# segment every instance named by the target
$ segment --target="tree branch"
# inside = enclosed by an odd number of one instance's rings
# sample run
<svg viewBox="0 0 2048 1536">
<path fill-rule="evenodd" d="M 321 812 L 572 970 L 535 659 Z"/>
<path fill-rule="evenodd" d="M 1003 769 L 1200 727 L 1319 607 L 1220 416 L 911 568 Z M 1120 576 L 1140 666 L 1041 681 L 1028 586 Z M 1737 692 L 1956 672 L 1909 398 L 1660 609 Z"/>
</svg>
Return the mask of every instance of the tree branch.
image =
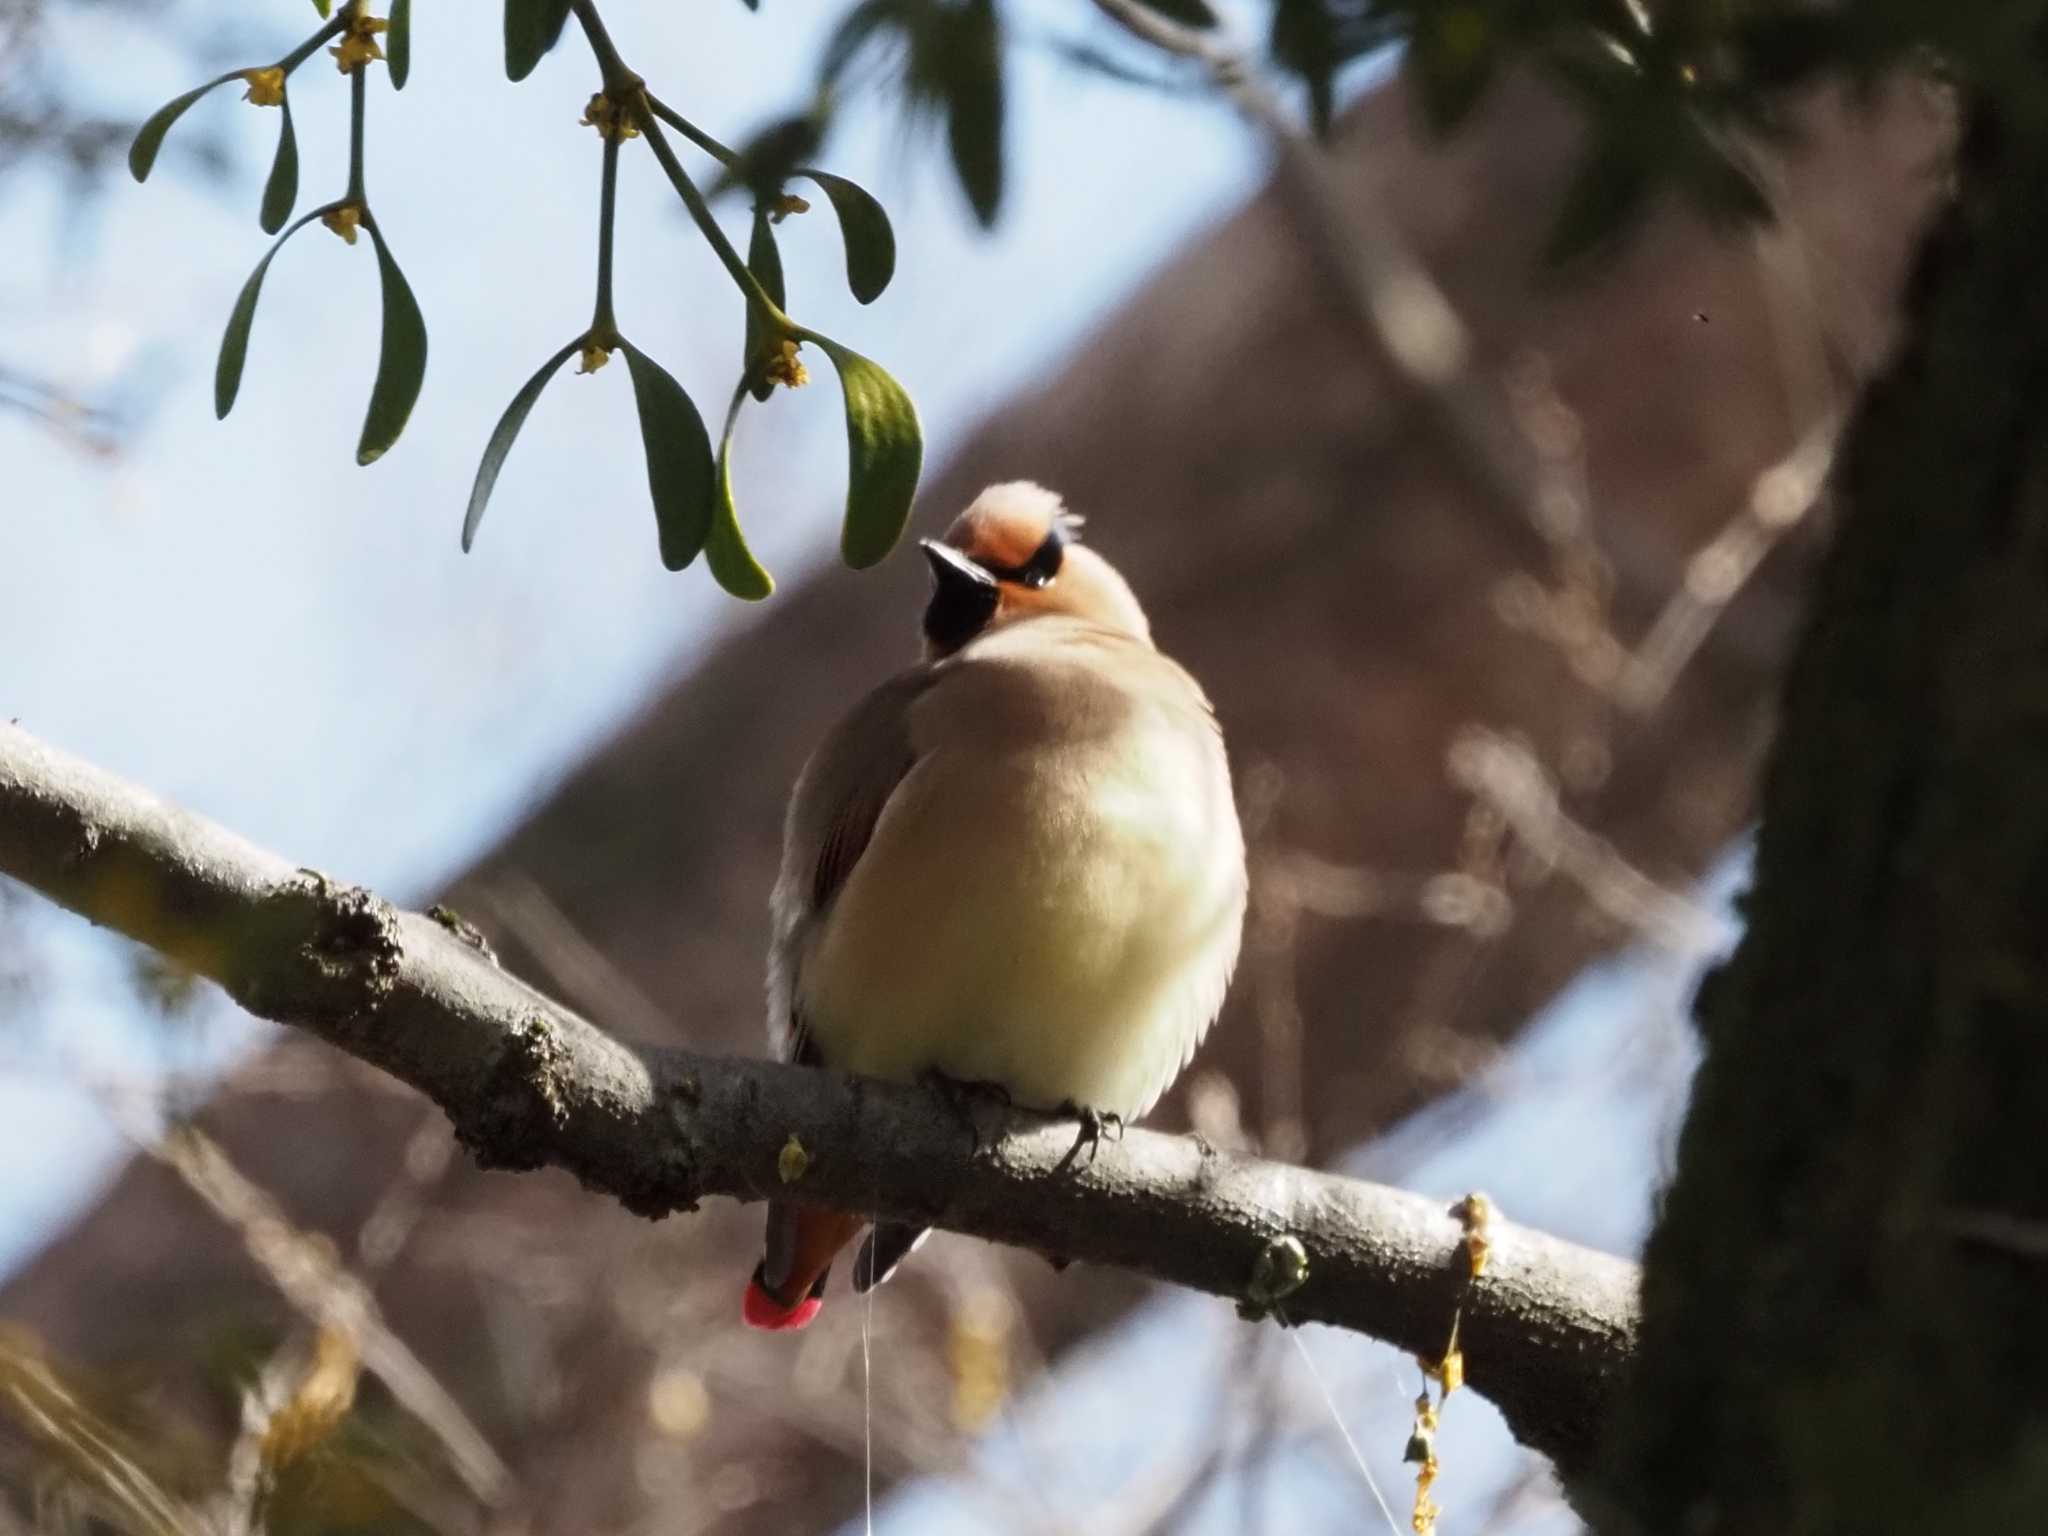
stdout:
<svg viewBox="0 0 2048 1536">
<path fill-rule="evenodd" d="M 1635 1266 L 1498 1221 L 1483 1275 L 1469 1279 L 1459 1224 L 1433 1200 L 1347 1178 L 1220 1152 L 1195 1139 L 1133 1129 L 1077 1156 L 1074 1124 L 1013 1112 L 984 1127 L 978 1149 L 957 1116 L 923 1091 L 775 1063 L 624 1044 L 504 972 L 459 918 L 401 912 L 365 890 L 337 885 L 8 726 L 0 726 L 0 871 L 217 981 L 250 1013 L 305 1029 L 411 1085 L 440 1105 L 483 1167 L 562 1167 L 637 1213 L 657 1218 L 715 1195 L 750 1200 L 798 1192 L 825 1205 L 919 1222 L 1242 1298 L 1269 1242 L 1292 1234 L 1309 1255 L 1306 1281 L 1282 1302 L 1286 1319 L 1349 1327 L 1434 1359 L 1459 1308 L 1467 1381 L 1499 1405 L 1515 1434 L 1570 1473 L 1586 1465 L 1636 1333 Z M 806 1163 L 794 1187 L 779 1177 L 789 1162 Z M 807 1159 L 781 1158 L 793 1137 Z"/>
<path fill-rule="evenodd" d="M 1138 0 L 1094 0 L 1097 10 L 1155 49 L 1197 65 L 1267 142 L 1275 156 L 1275 183 L 1293 213 L 1311 259 L 1321 268 L 1338 310 L 1383 358 L 1453 454 L 1452 463 L 1492 505 L 1512 514 L 1508 525 L 1526 536 L 1531 552 L 1554 553 L 1562 532 L 1541 499 L 1541 480 L 1522 439 L 1473 366 L 1475 343 L 1462 317 L 1400 232 L 1369 197 L 1348 197 L 1325 152 L 1295 129 L 1255 59 L 1214 30 L 1185 26 Z"/>
</svg>

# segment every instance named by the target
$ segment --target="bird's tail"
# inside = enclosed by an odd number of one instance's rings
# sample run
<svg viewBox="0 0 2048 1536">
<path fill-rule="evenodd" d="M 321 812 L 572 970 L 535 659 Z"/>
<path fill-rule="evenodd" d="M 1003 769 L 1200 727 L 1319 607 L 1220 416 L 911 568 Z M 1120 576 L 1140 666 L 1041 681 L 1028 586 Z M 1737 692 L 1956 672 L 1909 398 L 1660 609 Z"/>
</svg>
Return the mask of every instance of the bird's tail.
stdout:
<svg viewBox="0 0 2048 1536">
<path fill-rule="evenodd" d="M 861 1218 L 822 1208 L 771 1200 L 768 1207 L 764 1253 L 745 1289 L 742 1314 L 748 1326 L 771 1331 L 795 1330 L 807 1326 L 821 1309 L 823 1292 L 833 1259 L 861 1227 Z"/>
</svg>

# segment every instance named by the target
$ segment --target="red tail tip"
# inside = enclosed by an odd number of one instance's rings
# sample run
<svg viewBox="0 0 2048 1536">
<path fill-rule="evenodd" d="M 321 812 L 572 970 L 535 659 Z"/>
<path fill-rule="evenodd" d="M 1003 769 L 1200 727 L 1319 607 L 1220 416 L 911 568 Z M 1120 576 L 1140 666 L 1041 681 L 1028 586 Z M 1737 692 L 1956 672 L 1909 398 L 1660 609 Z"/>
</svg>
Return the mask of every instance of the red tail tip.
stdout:
<svg viewBox="0 0 2048 1536">
<path fill-rule="evenodd" d="M 757 1280 L 750 1280 L 744 1294 L 742 1316 L 747 1326 L 766 1331 L 792 1331 L 804 1328 L 814 1320 L 822 1306 L 822 1298 L 808 1295 L 792 1307 L 785 1307 L 771 1296 Z"/>
</svg>

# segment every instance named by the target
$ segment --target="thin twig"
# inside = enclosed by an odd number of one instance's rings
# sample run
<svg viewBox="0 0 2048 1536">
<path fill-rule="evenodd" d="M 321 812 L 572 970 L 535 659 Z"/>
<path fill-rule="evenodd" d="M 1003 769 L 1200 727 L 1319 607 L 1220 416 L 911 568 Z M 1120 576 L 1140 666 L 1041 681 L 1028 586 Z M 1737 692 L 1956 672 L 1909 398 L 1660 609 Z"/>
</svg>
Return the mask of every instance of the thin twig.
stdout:
<svg viewBox="0 0 2048 1536">
<path fill-rule="evenodd" d="M 1681 955 L 1707 953 L 1724 947 L 1734 938 L 1729 924 L 1685 896 L 1669 889 L 1632 865 L 1606 841 L 1571 819 L 1561 807 L 1557 786 L 1530 749 L 1514 739 L 1478 726 L 1462 731 L 1450 749 L 1448 766 L 1453 781 L 1500 814 L 1522 846 L 1543 864 L 1554 867 L 1576 883 L 1602 913 Z"/>
<path fill-rule="evenodd" d="M 543 968 L 547 979 L 578 1009 L 629 1033 L 658 1037 L 671 1030 L 673 1019 L 581 931 L 539 883 L 520 869 L 492 874 L 464 904 L 498 926 Z"/>
<path fill-rule="evenodd" d="M 1823 495 L 1842 425 L 1840 416 L 1828 416 L 1809 429 L 1790 453 L 1758 474 L 1745 505 L 1688 561 L 1685 576 L 1620 672 L 1616 692 L 1620 705 L 1639 716 L 1658 708 L 1722 615 L 1778 541 L 1809 516 Z"/>
<path fill-rule="evenodd" d="M 1275 153 L 1278 184 L 1293 208 L 1313 258 L 1322 266 L 1344 311 L 1457 451 L 1456 464 L 1493 503 L 1513 513 L 1512 522 L 1545 551 L 1551 546 L 1545 509 L 1522 443 L 1504 409 L 1471 366 L 1475 348 L 1469 330 L 1439 285 L 1371 199 L 1346 197 L 1326 156 L 1298 132 L 1249 55 L 1208 31 L 1183 26 L 1136 0 L 1095 0 L 1098 9 L 1137 37 L 1173 55 L 1197 62 L 1269 143 Z"/>
<path fill-rule="evenodd" d="M 242 1173 L 215 1142 L 190 1125 L 173 1126 L 160 1135 L 152 1135 L 132 1113 L 117 1117 L 123 1128 L 149 1156 L 171 1169 L 221 1220 L 239 1232 L 250 1255 L 291 1305 L 316 1326 L 336 1330 L 351 1340 L 362 1365 L 382 1379 L 394 1399 L 440 1440 L 456 1473 L 477 1499 L 489 1507 L 502 1503 L 515 1484 L 512 1473 L 453 1397 L 387 1324 L 365 1286 L 336 1261 L 328 1247 L 295 1228 L 267 1192 Z"/>
</svg>

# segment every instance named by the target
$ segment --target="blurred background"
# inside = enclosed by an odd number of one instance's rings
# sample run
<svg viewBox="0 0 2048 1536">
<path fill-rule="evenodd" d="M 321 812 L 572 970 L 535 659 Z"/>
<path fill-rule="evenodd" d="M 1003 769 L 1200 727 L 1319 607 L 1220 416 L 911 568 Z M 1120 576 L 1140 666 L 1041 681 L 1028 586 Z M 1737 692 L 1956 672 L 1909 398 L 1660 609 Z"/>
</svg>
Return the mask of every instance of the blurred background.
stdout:
<svg viewBox="0 0 2048 1536">
<path fill-rule="evenodd" d="M 886 84 L 844 101 L 822 160 L 882 198 L 899 239 L 897 280 L 867 309 L 845 296 L 838 234 L 822 206 L 780 228 L 793 310 L 886 365 L 917 399 L 929 447 L 916 531 L 935 532 L 986 482 L 1032 477 L 1062 492 L 1218 704 L 1252 850 L 1253 902 L 1243 962 L 1221 1025 L 1156 1121 L 1451 1198 L 1483 1188 L 1515 1219 L 1618 1252 L 1640 1242 L 1690 1068 L 1689 991 L 1732 936 L 1756 766 L 1827 509 L 1818 492 L 1844 403 L 1881 355 L 1944 119 L 1917 87 L 1804 103 L 1801 143 L 1765 160 L 1780 217 L 1735 231 L 1659 205 L 1623 241 L 1560 268 L 1542 258 L 1580 143 L 1575 113 L 1538 80 L 1508 78 L 1453 138 L 1433 135 L 1402 56 L 1359 46 L 1335 75 L 1331 141 L 1304 157 L 1218 91 L 1203 68 L 1135 41 L 1078 0 L 1003 0 L 1003 198 L 990 228 L 975 220 L 932 125 L 909 124 Z M 420 6 L 407 91 L 371 81 L 370 187 L 433 337 L 426 388 L 403 441 L 369 470 L 351 460 L 375 356 L 370 255 L 309 230 L 271 268 L 236 412 L 214 422 L 209 367 L 233 296 L 265 246 L 253 215 L 277 123 L 223 87 L 179 122 L 146 186 L 125 174 L 134 124 L 192 83 L 288 49 L 315 19 L 287 0 L 8 0 L 0 31 L 0 716 L 333 876 L 462 912 L 516 972 L 624 1036 L 761 1050 L 761 964 L 783 797 L 811 743 L 855 696 L 915 654 L 921 561 L 856 576 L 835 563 L 846 449 L 830 379 L 741 418 L 739 499 L 780 591 L 756 608 L 660 566 L 625 370 L 556 380 L 515 447 L 473 554 L 456 537 L 481 446 L 519 381 L 584 324 L 597 180 L 581 113 L 595 75 L 574 32 L 522 85 L 505 80 L 495 9 Z M 736 1317 L 760 1216 L 724 1207 L 649 1225 L 555 1174 L 479 1174 L 430 1105 L 316 1043 L 279 1035 L 133 950 L 0 881 L 0 1530 L 1131 1532 L 1406 1529 L 1415 1362 L 1348 1335 L 1247 1324 L 1215 1302 L 940 1235 L 868 1306 L 837 1304 L 801 1339 L 746 1333 Z M 803 104 L 843 6 L 612 3 L 613 36 L 666 99 L 731 143 Z M 617 273 L 621 324 L 713 413 L 741 357 L 741 308 L 646 156 L 624 158 Z M 1446 1532 L 1574 1530 L 1544 1468 L 1467 1392 L 1446 1408 L 1436 1497 Z M 293 81 L 306 208 L 341 191 L 345 88 L 317 59 Z M 1297 81 L 1274 75 L 1289 120 L 1308 117 Z M 1225 40 L 1268 15 L 1223 5 Z"/>
</svg>

